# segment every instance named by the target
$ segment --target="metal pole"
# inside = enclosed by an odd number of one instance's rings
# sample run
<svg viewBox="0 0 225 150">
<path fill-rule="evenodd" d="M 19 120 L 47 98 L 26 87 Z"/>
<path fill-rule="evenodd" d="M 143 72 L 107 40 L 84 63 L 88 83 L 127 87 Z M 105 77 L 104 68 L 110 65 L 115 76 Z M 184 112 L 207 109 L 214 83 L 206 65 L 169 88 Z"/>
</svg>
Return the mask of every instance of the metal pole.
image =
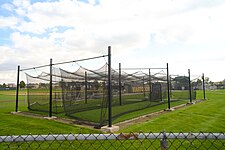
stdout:
<svg viewBox="0 0 225 150">
<path fill-rule="evenodd" d="M 152 93 L 151 80 L 151 72 L 149 68 L 149 101 L 153 100 L 152 99 Z"/>
<path fill-rule="evenodd" d="M 189 81 L 189 93 L 190 99 L 190 103 L 192 103 L 192 96 L 191 85 L 191 81 L 190 77 L 191 79 L 190 74 L 190 69 L 188 69 Z"/>
<path fill-rule="evenodd" d="M 121 77 L 121 63 L 119 63 L 119 99 L 120 107 L 122 104 L 122 90 Z"/>
<path fill-rule="evenodd" d="M 20 70 L 20 66 L 18 66 L 17 75 L 17 82 L 16 95 L 16 107 L 15 111 L 18 112 L 18 104 L 19 98 L 18 100 L 19 94 L 19 88 L 20 84 L 19 80 Z"/>
<path fill-rule="evenodd" d="M 204 74 L 203 72 L 202 77 L 203 88 L 203 92 L 204 100 L 206 99 L 205 87 L 205 83 Z"/>
<path fill-rule="evenodd" d="M 50 59 L 50 78 L 49 89 L 50 87 L 49 96 L 49 117 L 52 117 L 52 59 Z"/>
<path fill-rule="evenodd" d="M 87 104 L 87 72 L 85 70 L 85 104 Z"/>
<path fill-rule="evenodd" d="M 165 130 L 163 133 L 162 131 L 163 137 L 160 142 L 160 144 L 161 150 L 168 150 L 168 146 L 169 148 L 168 143 L 168 142 L 166 134 Z"/>
<path fill-rule="evenodd" d="M 167 62 L 167 88 L 168 102 L 168 108 L 170 111 L 170 84 L 169 79 L 170 81 L 169 71 L 169 67 Z"/>
<path fill-rule="evenodd" d="M 111 107 L 112 96 L 111 81 L 111 48 L 112 47 L 108 46 L 108 127 L 112 127 L 112 105 Z"/>
</svg>

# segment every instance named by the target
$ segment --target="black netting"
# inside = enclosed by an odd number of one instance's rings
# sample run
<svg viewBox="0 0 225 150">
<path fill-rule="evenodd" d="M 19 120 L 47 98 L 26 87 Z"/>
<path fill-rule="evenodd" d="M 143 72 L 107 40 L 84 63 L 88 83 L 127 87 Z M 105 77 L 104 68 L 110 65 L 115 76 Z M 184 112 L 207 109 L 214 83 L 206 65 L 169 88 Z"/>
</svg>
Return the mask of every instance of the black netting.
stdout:
<svg viewBox="0 0 225 150">
<path fill-rule="evenodd" d="M 160 83 L 154 83 L 153 85 L 152 83 L 152 88 L 151 95 L 149 96 L 151 96 L 150 100 L 155 101 L 162 101 L 162 84 Z"/>
<path fill-rule="evenodd" d="M 62 69 L 60 69 L 61 73 L 61 84 L 63 96 L 63 102 L 65 113 L 69 116 L 75 118 L 79 120 L 86 121 L 90 123 L 99 124 L 103 124 L 104 120 L 106 120 L 105 118 L 105 114 L 107 106 L 107 64 L 101 68 L 93 71 L 85 68 L 81 67 L 75 72 L 69 72 Z"/>
<path fill-rule="evenodd" d="M 138 111 L 144 111 L 141 113 L 145 114 L 149 112 L 148 110 L 151 110 L 151 107 L 162 105 L 166 104 L 167 98 L 167 84 L 166 75 L 163 71 L 159 70 L 155 70 L 155 73 L 151 71 L 150 73 L 148 69 L 138 69 L 126 70 L 121 69 L 121 84 L 117 83 L 118 85 L 114 87 L 114 91 L 118 92 L 114 92 L 113 99 L 113 106 L 112 110 L 113 116 L 113 122 L 117 122 L 121 121 L 120 116 L 124 115 Z M 120 87 L 118 86 L 121 85 Z"/>
<path fill-rule="evenodd" d="M 202 87 L 202 80 L 198 77 L 192 77 L 189 85 L 189 76 L 171 76 L 169 79 L 170 90 L 168 90 L 168 83 L 166 69 L 121 69 L 120 67 L 119 71 L 111 69 L 112 98 L 112 120 L 114 124 L 131 118 L 125 114 L 133 113 L 132 117 L 136 117 L 156 111 L 168 108 L 168 95 L 169 93 L 172 106 L 175 106 L 180 104 L 189 102 L 190 98 L 190 90 L 191 92 L 191 99 L 195 100 L 197 96 L 195 91 L 201 87 Z M 81 66 L 74 72 L 68 71 L 66 69 L 56 68 L 52 68 L 52 84 L 53 88 L 52 99 L 52 109 L 53 113 L 64 113 L 68 116 L 76 119 L 81 122 L 100 126 L 108 124 L 108 64 L 104 64 L 101 68 L 94 70 L 88 69 Z M 31 110 L 42 111 L 49 112 L 49 87 L 50 77 L 49 73 L 43 72 L 36 76 L 27 75 L 28 103 L 28 108 Z M 140 114 L 135 114 L 136 111 L 140 111 Z"/>
<path fill-rule="evenodd" d="M 46 73 L 44 72 L 37 76 L 32 76 L 28 74 L 26 74 L 27 78 L 27 91 L 28 109 L 30 110 L 48 112 L 49 110 L 49 99 L 50 84 L 49 86 L 50 81 L 50 77 L 49 73 Z M 64 111 L 62 101 L 62 95 L 60 83 L 60 78 L 61 77 L 57 76 L 56 77 L 58 70 L 57 68 L 53 68 L 53 73 L 56 75 L 53 77 L 52 84 L 53 89 L 52 96 L 52 112 L 55 113 L 63 113 Z"/>
<path fill-rule="evenodd" d="M 108 108 L 108 65 L 106 64 L 98 70 L 91 70 L 80 66 L 74 73 L 60 68 L 53 68 L 52 74 L 53 88 L 52 99 L 53 97 L 53 108 L 52 106 L 53 113 L 61 113 L 63 112 L 67 115 L 83 122 L 94 123 L 92 124 L 101 125 L 107 124 Z M 112 99 L 112 116 L 114 120 L 120 116 L 125 114 L 161 104 L 165 104 L 167 100 L 167 85 L 166 74 L 162 71 L 150 74 L 139 70 L 135 70 L 134 73 L 128 73 L 123 70 L 120 75 L 118 71 L 111 69 Z M 49 73 L 41 73 L 40 75 L 36 76 L 27 75 L 28 103 L 28 108 L 31 110 L 44 111 L 48 112 L 49 108 L 49 81 L 50 77 Z"/>
<path fill-rule="evenodd" d="M 178 76 L 172 76 L 170 80 L 171 84 L 171 93 L 170 95 L 172 100 L 189 100 L 190 98 L 190 94 L 192 100 L 196 100 L 197 98 L 197 94 L 196 90 L 202 90 L 202 80 L 200 76 L 195 77 L 197 76 L 190 77 L 190 84 L 189 81 L 189 76 L 180 76 L 176 75 Z"/>
</svg>

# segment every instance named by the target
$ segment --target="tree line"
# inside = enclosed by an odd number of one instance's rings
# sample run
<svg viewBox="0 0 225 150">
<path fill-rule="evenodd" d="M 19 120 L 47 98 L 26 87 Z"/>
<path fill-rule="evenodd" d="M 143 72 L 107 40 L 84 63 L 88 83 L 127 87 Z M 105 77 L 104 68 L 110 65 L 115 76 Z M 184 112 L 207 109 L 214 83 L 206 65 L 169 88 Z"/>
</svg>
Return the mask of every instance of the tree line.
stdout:
<svg viewBox="0 0 225 150">
<path fill-rule="evenodd" d="M 9 85 L 5 83 L 1 84 L 0 83 L 0 88 L 9 88 Z M 25 82 L 24 81 L 20 81 L 20 88 L 25 88 L 26 86 Z"/>
</svg>

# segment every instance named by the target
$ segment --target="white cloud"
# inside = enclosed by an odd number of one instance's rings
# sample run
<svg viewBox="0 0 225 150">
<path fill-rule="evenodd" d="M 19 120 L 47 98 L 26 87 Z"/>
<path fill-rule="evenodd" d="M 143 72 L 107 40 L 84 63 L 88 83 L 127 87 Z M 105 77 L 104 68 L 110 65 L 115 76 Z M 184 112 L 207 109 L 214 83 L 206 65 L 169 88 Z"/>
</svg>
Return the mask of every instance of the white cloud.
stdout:
<svg viewBox="0 0 225 150">
<path fill-rule="evenodd" d="M 88 0 L 88 3 L 92 5 L 95 5 L 96 4 L 96 0 Z"/>
<path fill-rule="evenodd" d="M 3 71 L 5 72 L 0 71 L 1 76 L 0 77 L 0 84 L 7 83 L 16 83 L 16 74 L 17 72 L 15 67 L 15 71 Z"/>
<path fill-rule="evenodd" d="M 0 50 L 1 54 L 0 64 L 2 64 L 9 60 L 8 56 L 9 58 L 9 56 L 13 56 L 15 51 L 12 49 L 8 47 L 4 46 L 0 46 Z M 7 69 L 6 67 L 5 69 Z"/>
<path fill-rule="evenodd" d="M 15 31 L 11 35 L 12 45 L 7 48 L 9 50 L 0 50 L 7 53 L 1 63 L 7 62 L 7 56 L 13 59 L 24 66 L 33 66 L 48 63 L 51 57 L 59 61 L 71 60 L 79 56 L 83 58 L 106 53 L 108 44 L 112 46 L 114 59 L 119 61 L 125 56 L 127 64 L 133 64 L 138 62 L 142 65 L 150 64 L 161 65 L 166 62 L 170 62 L 177 68 L 184 64 L 188 67 L 189 62 L 194 69 L 196 66 L 191 62 L 204 52 L 204 58 L 219 57 L 219 55 L 213 55 L 213 51 L 220 54 L 225 47 L 223 46 L 225 20 L 224 12 L 225 8 L 225 2 L 220 0 L 211 1 L 209 0 L 170 0 L 172 1 L 164 0 L 122 0 L 100 0 L 97 5 L 95 0 L 90 0 L 86 3 L 74 0 L 63 0 L 52 2 L 39 2 L 31 4 L 29 1 L 14 0 L 13 4 L 15 8 L 16 15 L 9 17 L 0 17 L 0 27 L 10 27 Z M 12 6 L 4 5 L 5 9 L 12 11 Z M 70 27 L 60 32 L 59 27 Z M 214 61 L 210 64 L 218 63 L 222 61 Z M 219 45 L 216 50 L 212 46 Z"/>
<path fill-rule="evenodd" d="M 6 3 L 5 3 L 0 7 L 8 11 L 13 11 L 13 7 L 14 8 L 12 4 Z"/>
<path fill-rule="evenodd" d="M 13 0 L 14 7 L 15 6 L 19 8 L 24 8 L 25 9 L 30 6 L 30 1 L 28 0 L 20 1 L 22 0 Z"/>
<path fill-rule="evenodd" d="M 16 27 L 14 26 L 18 23 L 19 19 L 15 17 L 4 17 L 0 16 L 0 28 L 10 27 L 14 28 L 12 27 Z"/>
</svg>

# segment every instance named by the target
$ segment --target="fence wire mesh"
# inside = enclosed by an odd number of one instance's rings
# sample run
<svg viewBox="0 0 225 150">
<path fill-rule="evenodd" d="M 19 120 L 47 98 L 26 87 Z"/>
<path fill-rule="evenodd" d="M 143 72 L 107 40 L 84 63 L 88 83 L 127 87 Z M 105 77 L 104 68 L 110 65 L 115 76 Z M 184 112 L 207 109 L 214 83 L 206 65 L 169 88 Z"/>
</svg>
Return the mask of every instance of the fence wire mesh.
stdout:
<svg viewBox="0 0 225 150">
<path fill-rule="evenodd" d="M 220 150 L 225 148 L 225 133 L 205 133 L 201 132 L 197 133 L 171 133 L 173 132 L 168 133 L 164 132 L 158 133 L 149 132 L 151 133 L 143 133 L 132 133 L 124 134 L 126 133 L 114 134 L 59 134 L 37 135 L 20 135 L 4 136 L 0 136 L 0 149 L 83 149 L 105 149 L 109 150 L 114 149 L 149 149 L 154 150 L 161 149 L 163 150 L 170 149 L 216 149 Z"/>
</svg>

